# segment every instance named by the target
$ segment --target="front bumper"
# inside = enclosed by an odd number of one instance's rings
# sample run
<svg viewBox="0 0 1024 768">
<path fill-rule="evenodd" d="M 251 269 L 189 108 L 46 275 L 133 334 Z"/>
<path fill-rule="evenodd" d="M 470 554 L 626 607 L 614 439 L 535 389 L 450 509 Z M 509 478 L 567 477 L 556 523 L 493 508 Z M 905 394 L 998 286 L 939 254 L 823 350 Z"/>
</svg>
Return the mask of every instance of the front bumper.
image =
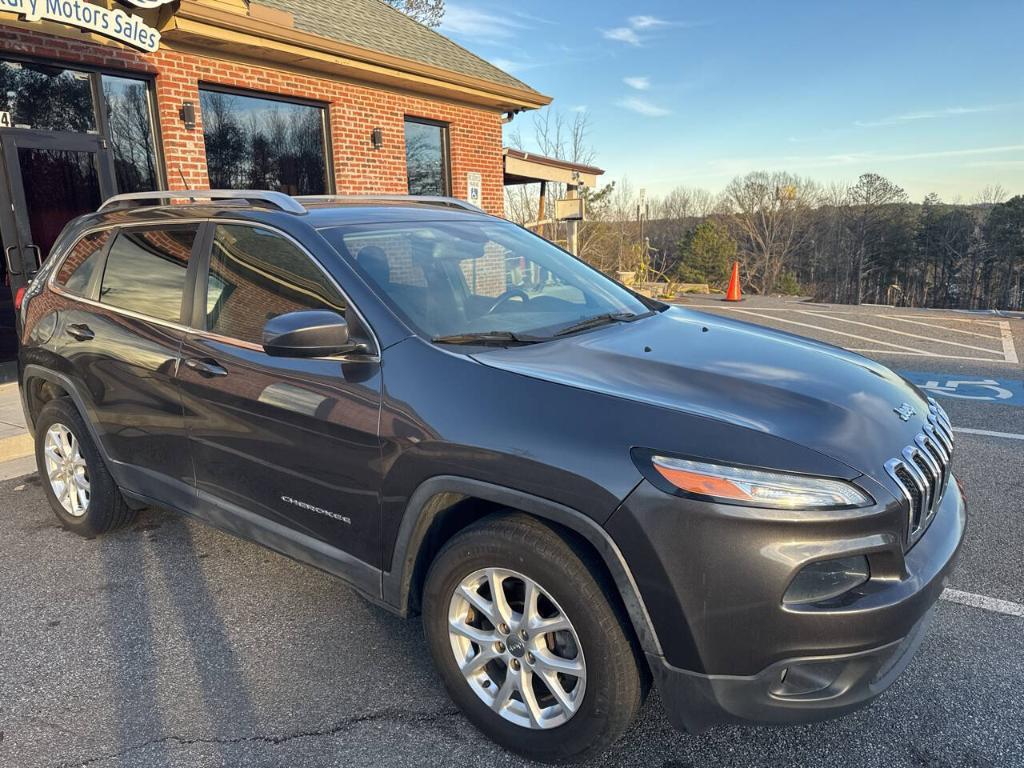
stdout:
<svg viewBox="0 0 1024 768">
<path fill-rule="evenodd" d="M 966 525 L 966 508 L 957 483 L 951 480 L 929 529 L 913 548 L 904 554 L 896 522 L 905 516 L 897 503 L 889 503 L 865 515 L 829 520 L 767 520 L 719 505 L 669 496 L 643 483 L 608 522 L 608 528 L 631 565 L 661 646 L 658 653 L 646 648 L 650 667 L 675 726 L 694 732 L 727 722 L 782 723 L 806 722 L 838 716 L 863 705 L 885 690 L 910 662 L 925 633 L 930 616 L 956 562 Z M 872 578 L 837 601 L 819 605 L 784 606 L 782 596 L 796 571 L 821 555 L 866 554 L 871 564 Z"/>
</svg>

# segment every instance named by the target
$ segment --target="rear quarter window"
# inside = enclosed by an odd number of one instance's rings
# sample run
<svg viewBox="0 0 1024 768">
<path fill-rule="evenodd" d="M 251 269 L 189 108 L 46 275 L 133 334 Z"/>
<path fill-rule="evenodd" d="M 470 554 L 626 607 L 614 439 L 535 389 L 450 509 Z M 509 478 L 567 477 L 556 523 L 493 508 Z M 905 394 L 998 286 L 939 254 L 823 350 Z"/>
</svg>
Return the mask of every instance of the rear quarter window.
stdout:
<svg viewBox="0 0 1024 768">
<path fill-rule="evenodd" d="M 187 271 L 198 229 L 192 225 L 171 227 L 122 230 L 111 247 L 106 262 L 100 294 L 100 303 L 131 311 L 160 320 L 177 323 L 181 322 L 182 304 Z"/>
<path fill-rule="evenodd" d="M 61 265 L 55 278 L 55 284 L 67 291 L 79 295 L 84 295 L 88 292 L 88 288 L 93 275 L 112 236 L 111 231 L 105 230 L 85 235 L 74 245 Z"/>
</svg>

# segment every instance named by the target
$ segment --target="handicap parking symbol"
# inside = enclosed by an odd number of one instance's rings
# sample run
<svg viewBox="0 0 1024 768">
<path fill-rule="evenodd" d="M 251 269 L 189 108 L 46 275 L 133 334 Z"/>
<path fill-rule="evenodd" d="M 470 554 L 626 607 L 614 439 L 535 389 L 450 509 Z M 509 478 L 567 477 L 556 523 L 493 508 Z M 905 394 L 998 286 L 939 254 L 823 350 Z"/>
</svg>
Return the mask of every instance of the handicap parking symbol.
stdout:
<svg viewBox="0 0 1024 768">
<path fill-rule="evenodd" d="M 946 375 L 927 372 L 919 372 L 903 371 L 903 375 L 927 393 L 937 396 L 966 400 L 997 403 L 1024 407 L 1024 382 L 1009 380 L 998 380 L 984 377 L 966 378 L 961 374 Z"/>
</svg>

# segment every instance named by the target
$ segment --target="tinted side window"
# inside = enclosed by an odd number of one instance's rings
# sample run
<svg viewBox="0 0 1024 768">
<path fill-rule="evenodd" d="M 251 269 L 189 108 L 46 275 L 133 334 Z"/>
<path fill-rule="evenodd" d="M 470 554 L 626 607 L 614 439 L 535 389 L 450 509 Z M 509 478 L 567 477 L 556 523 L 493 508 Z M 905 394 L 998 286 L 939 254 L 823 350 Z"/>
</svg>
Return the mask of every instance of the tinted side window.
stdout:
<svg viewBox="0 0 1024 768">
<path fill-rule="evenodd" d="M 121 231 L 109 252 L 103 278 L 100 299 L 102 303 L 136 312 L 165 321 L 180 322 L 182 301 L 187 269 L 197 232 L 196 227 L 170 227 Z"/>
<path fill-rule="evenodd" d="M 289 240 L 268 230 L 240 225 L 221 225 L 216 228 L 211 256 L 207 295 L 207 330 L 220 335 L 261 345 L 263 328 L 268 319 L 290 312 L 309 309 L 328 309 L 342 314 L 346 311 L 344 299 L 316 264 Z"/>
<path fill-rule="evenodd" d="M 106 230 L 86 235 L 76 243 L 59 269 L 55 279 L 56 284 L 73 293 L 85 294 L 92 276 L 112 235 L 111 231 Z"/>
</svg>

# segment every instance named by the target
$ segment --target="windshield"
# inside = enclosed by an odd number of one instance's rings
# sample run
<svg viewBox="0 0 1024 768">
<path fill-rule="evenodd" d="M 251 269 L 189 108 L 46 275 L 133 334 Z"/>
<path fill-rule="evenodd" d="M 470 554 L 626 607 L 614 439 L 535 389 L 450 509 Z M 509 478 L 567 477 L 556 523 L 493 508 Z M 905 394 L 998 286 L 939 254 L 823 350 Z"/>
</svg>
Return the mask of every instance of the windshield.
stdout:
<svg viewBox="0 0 1024 768">
<path fill-rule="evenodd" d="M 466 222 L 418 222 L 344 226 L 320 230 L 327 240 L 359 270 L 390 306 L 424 336 L 435 339 L 506 334 L 508 338 L 534 341 L 551 337 L 592 318 L 627 319 L 648 313 L 651 309 L 621 286 L 544 240 L 506 221 L 477 220 Z"/>
</svg>

